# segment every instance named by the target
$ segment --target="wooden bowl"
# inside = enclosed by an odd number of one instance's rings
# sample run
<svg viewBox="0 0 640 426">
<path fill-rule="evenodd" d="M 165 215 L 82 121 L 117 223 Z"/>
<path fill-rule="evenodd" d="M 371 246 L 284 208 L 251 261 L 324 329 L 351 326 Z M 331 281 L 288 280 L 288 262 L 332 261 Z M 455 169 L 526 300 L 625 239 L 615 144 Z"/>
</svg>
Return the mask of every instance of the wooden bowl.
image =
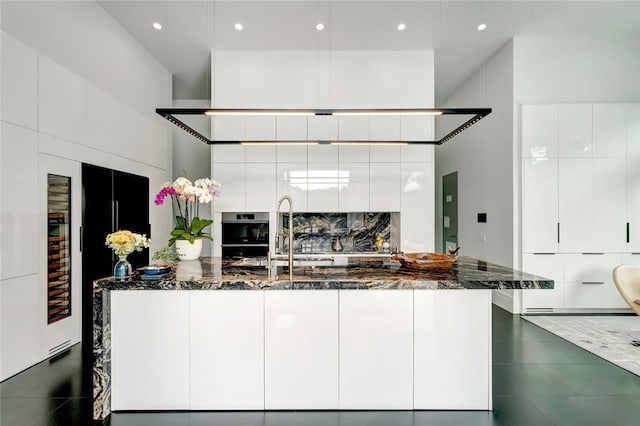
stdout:
<svg viewBox="0 0 640 426">
<path fill-rule="evenodd" d="M 458 256 L 440 253 L 416 252 L 412 253 L 407 253 L 392 255 L 392 259 L 399 261 L 404 268 L 415 269 L 446 269 L 451 267 L 456 260 Z"/>
</svg>

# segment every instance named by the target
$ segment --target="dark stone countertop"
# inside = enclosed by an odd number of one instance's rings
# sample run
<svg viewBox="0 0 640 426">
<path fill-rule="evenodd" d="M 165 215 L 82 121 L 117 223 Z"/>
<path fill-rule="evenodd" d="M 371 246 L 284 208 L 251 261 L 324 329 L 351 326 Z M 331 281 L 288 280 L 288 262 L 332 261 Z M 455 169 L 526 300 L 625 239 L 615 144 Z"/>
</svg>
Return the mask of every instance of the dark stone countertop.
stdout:
<svg viewBox="0 0 640 426">
<path fill-rule="evenodd" d="M 462 256 L 448 269 L 418 270 L 402 268 L 400 263 L 387 257 L 354 257 L 342 258 L 341 265 L 327 266 L 294 266 L 293 281 L 290 281 L 287 267 L 277 267 L 270 278 L 268 268 L 259 265 L 260 261 L 255 259 L 225 260 L 218 258 L 203 258 L 193 261 L 182 261 L 172 268 L 170 272 L 160 277 L 150 277 L 138 274 L 124 280 L 116 280 L 112 277 L 97 280 L 94 284 L 94 291 L 107 290 L 241 290 L 340 289 L 348 290 L 387 289 L 551 289 L 555 286 L 552 280 L 477 259 Z"/>
</svg>

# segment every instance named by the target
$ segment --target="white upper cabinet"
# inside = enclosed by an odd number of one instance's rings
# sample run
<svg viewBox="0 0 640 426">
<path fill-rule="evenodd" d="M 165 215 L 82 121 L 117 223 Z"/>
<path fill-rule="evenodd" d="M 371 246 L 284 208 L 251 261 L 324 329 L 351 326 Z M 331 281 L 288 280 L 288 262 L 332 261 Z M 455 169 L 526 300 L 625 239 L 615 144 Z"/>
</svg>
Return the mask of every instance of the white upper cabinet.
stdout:
<svg viewBox="0 0 640 426">
<path fill-rule="evenodd" d="M 213 145 L 212 148 L 212 163 L 237 163 L 245 161 L 245 146 L 239 145 Z"/>
<path fill-rule="evenodd" d="M 245 153 L 245 161 L 248 163 L 276 163 L 276 145 L 268 144 L 263 145 L 248 145 L 244 147 Z"/>
<path fill-rule="evenodd" d="M 39 131 L 59 138 L 78 143 L 86 143 L 87 137 L 87 86 L 84 80 L 40 54 L 39 59 L 38 102 Z"/>
<path fill-rule="evenodd" d="M 307 139 L 307 117 L 303 116 L 276 116 L 276 140 L 292 140 L 303 141 Z"/>
<path fill-rule="evenodd" d="M 339 165 L 339 211 L 348 212 L 358 212 L 369 211 L 369 163 L 341 163 Z"/>
<path fill-rule="evenodd" d="M 420 141 L 431 140 L 433 137 L 433 116 L 401 116 L 400 125 L 401 126 L 400 133 L 400 140 L 409 141 Z"/>
<path fill-rule="evenodd" d="M 627 216 L 627 221 L 629 224 L 629 241 L 627 249 L 630 252 L 640 252 L 640 104 L 628 104 L 626 113 L 627 121 L 627 143 L 626 176 Z"/>
<path fill-rule="evenodd" d="M 276 166 L 276 198 L 278 199 L 285 195 L 291 196 L 293 200 L 293 210 L 297 212 L 303 212 L 307 210 L 308 175 L 307 162 L 303 163 L 278 163 Z"/>
<path fill-rule="evenodd" d="M 370 157 L 370 146 L 367 144 L 360 144 L 356 145 L 340 145 L 338 153 L 340 163 L 369 163 Z"/>
<path fill-rule="evenodd" d="M 558 105 L 524 105 L 522 108 L 522 155 L 525 157 L 537 157 L 535 158 L 558 156 Z"/>
<path fill-rule="evenodd" d="M 624 157 L 626 152 L 627 114 L 627 105 L 623 104 L 593 104 L 593 155 L 599 157 Z"/>
<path fill-rule="evenodd" d="M 225 211 L 238 212 L 245 211 L 245 163 L 217 163 L 212 166 L 213 178 L 221 183 L 221 196 L 215 200 L 215 209 L 218 211 Z"/>
<path fill-rule="evenodd" d="M 338 123 L 338 132 L 340 140 L 369 140 L 369 116 L 340 116 Z"/>
<path fill-rule="evenodd" d="M 316 163 L 308 162 L 307 177 L 308 211 L 338 211 L 338 198 L 341 172 L 338 168 L 338 163 Z"/>
<path fill-rule="evenodd" d="M 247 211 L 269 211 L 273 209 L 276 204 L 276 163 L 245 163 L 245 206 Z"/>
<path fill-rule="evenodd" d="M 558 106 L 558 122 L 559 156 L 586 157 L 590 157 L 593 155 L 592 118 L 592 104 L 562 104 Z"/>
<path fill-rule="evenodd" d="M 592 252 L 623 252 L 626 248 L 626 201 L 624 168 L 619 159 L 611 158 L 595 158 L 591 159 L 571 158 L 561 158 L 559 169 L 559 195 L 560 251 L 569 253 Z"/>
<path fill-rule="evenodd" d="M 401 168 L 400 163 L 370 163 L 370 207 L 371 211 L 400 211 L 401 203 L 401 193 L 402 187 Z"/>
<path fill-rule="evenodd" d="M 401 116 L 370 116 L 370 139 L 374 141 L 397 141 L 401 140 Z"/>
<path fill-rule="evenodd" d="M 308 139 L 312 141 L 333 141 L 338 139 L 338 117 L 332 116 L 310 116 L 308 119 Z"/>
<path fill-rule="evenodd" d="M 276 139 L 276 116 L 245 116 L 244 131 L 246 140 L 267 140 L 271 141 Z"/>
<path fill-rule="evenodd" d="M 522 210 L 523 220 L 523 252 L 528 253 L 554 253 L 558 251 L 558 158 L 525 158 L 523 162 L 523 206 Z"/>
<path fill-rule="evenodd" d="M 218 141 L 241 141 L 245 139 L 245 118 L 238 116 L 215 116 L 212 120 L 213 124 L 212 139 Z"/>
<path fill-rule="evenodd" d="M 37 53 L 4 33 L 0 33 L 0 64 L 1 68 L 0 75 L 1 79 L 0 85 L 2 89 L 1 106 L 1 120 L 13 123 L 33 130 L 37 129 L 38 121 L 37 111 L 38 93 L 38 64 Z"/>
</svg>

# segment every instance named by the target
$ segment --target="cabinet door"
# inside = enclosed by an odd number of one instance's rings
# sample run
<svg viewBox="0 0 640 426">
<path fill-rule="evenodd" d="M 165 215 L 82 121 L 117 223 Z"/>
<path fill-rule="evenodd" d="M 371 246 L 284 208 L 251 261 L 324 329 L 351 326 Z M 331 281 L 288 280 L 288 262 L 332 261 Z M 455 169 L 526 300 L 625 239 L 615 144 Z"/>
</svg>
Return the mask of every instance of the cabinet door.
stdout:
<svg viewBox="0 0 640 426">
<path fill-rule="evenodd" d="M 190 409 L 205 410 L 264 409 L 264 346 L 263 291 L 195 291 L 190 293 L 190 389 Z"/>
<path fill-rule="evenodd" d="M 313 211 L 338 211 L 338 201 L 340 174 L 337 161 L 332 163 L 308 163 L 307 178 L 308 210 Z"/>
<path fill-rule="evenodd" d="M 246 163 L 245 168 L 246 172 L 245 181 L 246 194 L 245 195 L 245 205 L 247 211 L 269 211 L 274 209 L 276 204 L 276 167 L 275 163 Z"/>
<path fill-rule="evenodd" d="M 221 196 L 214 201 L 214 209 L 217 211 L 245 211 L 245 163 L 214 163 L 212 167 L 214 179 L 221 183 Z"/>
<path fill-rule="evenodd" d="M 112 410 L 177 410 L 189 408 L 189 291 L 138 291 L 111 291 L 111 304 Z"/>
<path fill-rule="evenodd" d="M 612 278 L 612 270 L 622 262 L 622 255 L 610 254 L 591 255 L 575 254 L 562 254 L 562 260 L 565 270 L 565 279 L 564 292 L 565 308 L 600 309 L 623 308 L 628 307 L 617 290 Z"/>
<path fill-rule="evenodd" d="M 557 254 L 523 254 L 523 259 L 522 270 L 529 273 L 554 280 L 554 289 L 532 290 L 521 290 L 523 312 L 536 312 L 564 307 L 564 292 L 563 288 L 564 274 L 563 266 L 561 261 L 562 257 Z"/>
<path fill-rule="evenodd" d="M 419 361 L 414 364 L 414 409 L 464 409 L 487 410 L 491 408 L 491 291 L 465 290 L 438 291 L 434 290 L 415 290 L 414 295 L 415 328 L 414 335 L 414 359 Z"/>
<path fill-rule="evenodd" d="M 149 178 L 119 171 L 113 171 L 113 193 L 115 205 L 114 206 L 114 230 L 125 229 L 137 233 L 150 235 L 149 212 Z M 127 259 L 132 265 L 134 269 L 149 265 L 149 249 L 147 248 L 140 251 L 135 251 L 129 255 Z"/>
<path fill-rule="evenodd" d="M 307 199 L 308 177 L 307 162 L 303 163 L 278 163 L 276 167 L 276 193 L 278 199 L 285 195 L 290 195 L 293 200 L 293 207 L 294 211 L 307 211 Z"/>
<path fill-rule="evenodd" d="M 338 404 L 338 290 L 297 290 L 265 292 L 265 409 L 335 409 Z"/>
<path fill-rule="evenodd" d="M 561 252 L 623 252 L 626 247 L 626 202 L 624 168 L 620 159 L 614 158 L 562 158 L 559 164 L 559 205 L 560 239 L 559 247 Z"/>
<path fill-rule="evenodd" d="M 369 163 L 340 163 L 339 168 L 339 210 L 347 212 L 360 212 L 369 211 Z"/>
<path fill-rule="evenodd" d="M 399 211 L 401 206 L 401 175 L 400 162 L 396 163 L 370 163 L 370 207 L 371 211 Z"/>
<path fill-rule="evenodd" d="M 427 163 L 401 163 L 402 182 L 401 203 L 402 221 L 400 229 L 403 249 L 407 251 L 433 251 L 433 224 L 435 220 L 434 215 L 434 173 L 433 164 Z"/>
<path fill-rule="evenodd" d="M 524 105 L 522 108 L 522 156 L 529 157 L 543 158 L 558 155 L 558 105 Z"/>
<path fill-rule="evenodd" d="M 592 157 L 593 153 L 592 126 L 592 104 L 564 104 L 558 106 L 558 124 L 559 156 Z"/>
<path fill-rule="evenodd" d="M 631 104 L 627 106 L 627 137 L 626 144 L 627 148 L 626 173 L 627 222 L 629 223 L 629 242 L 627 246 L 627 251 L 640 253 L 640 104 Z"/>
<path fill-rule="evenodd" d="M 593 155 L 599 157 L 624 157 L 626 148 L 626 127 L 627 121 L 626 112 L 627 106 L 624 104 L 593 104 Z"/>
<path fill-rule="evenodd" d="M 342 290 L 340 294 L 339 352 L 340 356 L 340 409 L 412 409 L 413 405 L 413 292 L 399 290 Z"/>
<path fill-rule="evenodd" d="M 525 253 L 532 253 L 536 252 L 547 253 L 557 252 L 558 246 L 558 158 L 524 158 L 523 197 L 523 249 Z"/>
</svg>

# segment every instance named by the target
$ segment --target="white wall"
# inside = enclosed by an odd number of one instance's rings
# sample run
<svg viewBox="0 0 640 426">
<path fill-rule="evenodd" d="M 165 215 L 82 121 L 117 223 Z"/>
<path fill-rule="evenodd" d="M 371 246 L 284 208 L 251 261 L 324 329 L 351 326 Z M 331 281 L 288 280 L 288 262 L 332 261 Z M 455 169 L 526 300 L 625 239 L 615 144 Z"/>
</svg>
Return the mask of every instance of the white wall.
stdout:
<svg viewBox="0 0 640 426">
<path fill-rule="evenodd" d="M 95 2 L 1 2 L 1 91 L 2 95 L 0 152 L 2 196 L 0 229 L 2 274 L 0 284 L 1 313 L 0 381 L 47 357 L 50 329 L 39 319 L 45 310 L 46 278 L 36 263 L 44 260 L 34 255 L 45 242 L 45 235 L 31 230 L 45 228 L 34 225 L 46 220 L 37 197 L 44 182 L 27 178 L 39 169 L 38 156 L 43 153 L 79 162 L 86 162 L 145 176 L 150 179 L 150 218 L 153 235 L 167 235 L 170 230 L 170 211 L 153 206 L 153 195 L 161 183 L 169 179 L 171 143 L 169 126 L 154 112 L 155 107 L 171 105 L 171 79 L 169 73 L 158 63 Z M 19 241 L 20 250 L 11 249 L 4 244 L 10 241 Z M 166 241 L 153 239 L 152 249 L 161 247 Z M 74 285 L 81 285 L 79 278 Z"/>
<path fill-rule="evenodd" d="M 513 124 L 512 111 L 512 77 L 513 46 L 510 41 L 488 59 L 443 105 L 449 107 L 492 107 L 492 113 L 454 139 L 436 147 L 436 222 L 437 248 L 442 248 L 442 176 L 458 171 L 458 243 L 461 255 L 471 256 L 508 266 L 512 265 L 513 171 L 512 128 Z M 487 213 L 487 223 L 477 223 L 477 213 Z M 442 126 L 450 130 L 451 120 Z M 445 130 L 437 123 L 439 134 Z M 457 117 L 457 125 L 462 118 Z"/>
<path fill-rule="evenodd" d="M 295 211 L 400 211 L 401 249 L 409 251 L 433 251 L 433 169 L 433 146 L 363 146 L 307 145 L 309 146 L 266 147 L 220 146 L 213 150 L 212 173 L 222 184 L 222 199 L 214 205 L 214 218 L 217 223 L 220 211 L 275 211 L 277 198 L 285 194 L 293 196 Z M 433 51 L 313 51 L 216 51 L 212 53 L 212 105 L 217 108 L 387 108 L 433 107 L 434 93 Z M 432 139 L 433 125 L 431 119 L 417 124 L 409 117 L 357 117 L 349 123 L 341 117 L 280 117 L 259 121 L 224 117 L 213 122 L 213 138 L 242 140 L 251 132 L 264 131 L 270 139 L 325 140 L 353 137 L 366 140 L 401 140 L 413 132 L 422 133 L 419 139 Z M 288 177 L 291 171 L 309 176 L 320 171 L 349 173 L 348 185 L 358 186 L 357 191 L 346 187 L 316 188 L 314 184 L 291 186 Z M 214 240 L 219 242 L 219 224 L 214 229 Z M 348 137 L 345 128 L 352 126 Z"/>
</svg>

